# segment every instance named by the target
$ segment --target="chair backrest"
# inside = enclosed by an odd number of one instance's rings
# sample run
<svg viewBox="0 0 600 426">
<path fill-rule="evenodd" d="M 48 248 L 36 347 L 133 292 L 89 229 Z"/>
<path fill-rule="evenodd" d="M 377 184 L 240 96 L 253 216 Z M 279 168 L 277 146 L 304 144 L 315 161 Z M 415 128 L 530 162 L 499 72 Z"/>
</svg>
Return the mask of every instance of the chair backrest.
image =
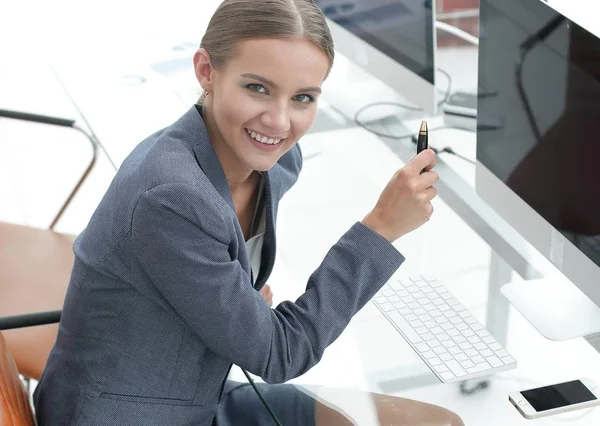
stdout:
<svg viewBox="0 0 600 426">
<path fill-rule="evenodd" d="M 35 426 L 35 422 L 33 412 L 27 393 L 19 376 L 16 365 L 6 345 L 2 332 L 0 332 L 0 426 Z"/>
</svg>

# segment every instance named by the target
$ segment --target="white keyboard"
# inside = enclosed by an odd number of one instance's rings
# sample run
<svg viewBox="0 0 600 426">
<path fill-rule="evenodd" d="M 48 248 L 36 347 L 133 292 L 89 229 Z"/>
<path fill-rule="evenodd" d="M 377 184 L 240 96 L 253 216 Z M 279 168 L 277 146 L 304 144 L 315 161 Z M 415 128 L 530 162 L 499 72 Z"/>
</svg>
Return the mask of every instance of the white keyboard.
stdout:
<svg viewBox="0 0 600 426">
<path fill-rule="evenodd" d="M 517 367 L 517 362 L 447 289 L 433 277 L 418 276 L 400 280 L 393 278 L 373 297 L 372 302 L 402 335 L 417 353 L 442 382 L 457 382 L 476 377 L 489 375 Z"/>
</svg>

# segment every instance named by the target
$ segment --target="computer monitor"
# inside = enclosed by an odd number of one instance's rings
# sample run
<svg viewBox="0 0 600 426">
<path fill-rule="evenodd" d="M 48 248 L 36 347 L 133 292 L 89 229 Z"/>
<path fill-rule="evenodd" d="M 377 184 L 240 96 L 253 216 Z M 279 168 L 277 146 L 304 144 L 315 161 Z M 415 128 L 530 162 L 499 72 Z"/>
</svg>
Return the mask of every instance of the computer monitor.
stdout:
<svg viewBox="0 0 600 426">
<path fill-rule="evenodd" d="M 435 27 L 435 1 L 428 0 L 314 0 L 328 19 L 335 45 L 336 50 L 355 64 L 361 67 L 370 75 L 378 79 L 409 102 L 421 108 L 427 113 L 434 114 L 437 108 L 437 98 L 435 86 L 435 50 L 436 46 Z M 378 95 L 374 93 L 379 88 L 369 88 L 362 92 L 366 104 Z M 349 92 L 355 91 L 357 86 L 350 81 L 342 90 Z M 384 95 L 383 98 L 392 99 Z"/>
<path fill-rule="evenodd" d="M 479 128 L 477 135 L 476 189 L 479 195 L 488 203 L 534 247 L 549 260 L 596 305 L 600 305 L 600 27 L 582 27 L 586 17 L 580 18 L 577 13 L 587 14 L 585 9 L 568 0 L 554 0 L 549 3 L 539 0 L 480 0 L 479 79 L 494 85 L 495 94 L 480 92 L 477 115 L 495 118 L 500 125 L 496 128 Z"/>
</svg>

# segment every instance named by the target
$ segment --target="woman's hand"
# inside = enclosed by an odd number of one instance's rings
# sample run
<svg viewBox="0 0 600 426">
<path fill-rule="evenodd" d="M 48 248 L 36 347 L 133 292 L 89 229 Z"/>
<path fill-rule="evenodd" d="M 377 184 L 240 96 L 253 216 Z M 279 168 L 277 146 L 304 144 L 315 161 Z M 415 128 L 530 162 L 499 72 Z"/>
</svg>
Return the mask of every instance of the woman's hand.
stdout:
<svg viewBox="0 0 600 426">
<path fill-rule="evenodd" d="M 260 290 L 259 292 L 261 295 L 265 300 L 269 307 L 272 307 L 273 301 L 273 294 L 269 285 L 265 284 Z"/>
<path fill-rule="evenodd" d="M 363 219 L 362 223 L 381 235 L 391 243 L 401 236 L 410 232 L 419 227 L 428 221 L 433 212 L 433 208 L 430 202 L 437 194 L 437 190 L 432 186 L 438 181 L 439 177 L 437 173 L 431 170 L 435 165 L 437 160 L 436 155 L 432 149 L 426 149 L 420 153 L 394 175 L 382 192 L 374 209 Z"/>
</svg>

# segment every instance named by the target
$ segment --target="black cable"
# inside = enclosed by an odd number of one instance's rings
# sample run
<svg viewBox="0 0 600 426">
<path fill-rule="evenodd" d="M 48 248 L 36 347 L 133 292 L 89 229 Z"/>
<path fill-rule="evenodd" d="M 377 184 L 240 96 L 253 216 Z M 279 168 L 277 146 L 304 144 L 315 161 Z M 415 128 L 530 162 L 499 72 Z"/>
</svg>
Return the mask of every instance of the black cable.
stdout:
<svg viewBox="0 0 600 426">
<path fill-rule="evenodd" d="M 269 413 L 271 417 L 277 426 L 282 426 L 281 422 L 279 421 L 277 417 L 268 404 L 256 386 L 254 382 L 248 373 L 243 369 L 241 369 L 250 384 L 257 395 Z"/>
<path fill-rule="evenodd" d="M 448 85 L 443 99 L 438 103 L 438 107 L 439 107 L 446 103 L 450 95 L 452 87 L 452 79 L 449 73 L 444 70 L 440 68 L 437 68 L 438 71 L 446 76 L 448 80 Z"/>
</svg>

